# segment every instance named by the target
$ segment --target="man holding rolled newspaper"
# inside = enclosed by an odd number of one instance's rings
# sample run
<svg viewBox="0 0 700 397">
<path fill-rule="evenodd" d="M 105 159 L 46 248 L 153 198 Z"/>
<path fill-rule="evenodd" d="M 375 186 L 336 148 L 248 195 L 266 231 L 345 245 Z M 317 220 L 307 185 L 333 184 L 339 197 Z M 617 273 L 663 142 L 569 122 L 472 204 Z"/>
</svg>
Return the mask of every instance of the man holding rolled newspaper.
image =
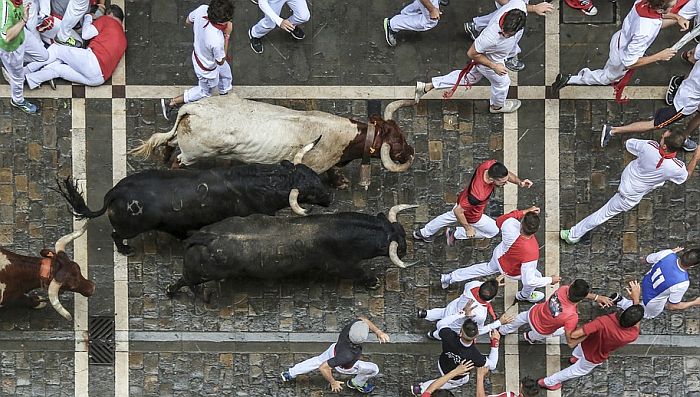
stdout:
<svg viewBox="0 0 700 397">
<path fill-rule="evenodd" d="M 622 95 L 623 89 L 630 80 L 635 69 L 639 68 L 658 61 L 668 61 L 676 54 L 677 50 L 673 48 L 666 48 L 655 54 L 647 56 L 644 55 L 657 36 L 662 24 L 663 14 L 667 13 L 675 4 L 677 0 L 638 0 L 625 18 L 621 29 L 612 36 L 609 49 L 609 57 L 603 69 L 593 70 L 586 68 L 582 69 L 577 75 L 565 74 L 558 74 L 556 79 L 552 85 L 552 91 L 557 92 L 566 85 L 608 85 L 612 84 L 615 90 L 615 98 L 617 102 L 624 102 Z"/>
</svg>

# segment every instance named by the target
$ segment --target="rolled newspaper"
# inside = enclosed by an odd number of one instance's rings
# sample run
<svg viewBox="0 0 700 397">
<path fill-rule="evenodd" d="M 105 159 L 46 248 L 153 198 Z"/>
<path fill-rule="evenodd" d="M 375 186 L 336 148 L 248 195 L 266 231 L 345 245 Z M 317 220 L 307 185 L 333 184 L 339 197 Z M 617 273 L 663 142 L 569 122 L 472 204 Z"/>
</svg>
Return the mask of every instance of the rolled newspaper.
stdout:
<svg viewBox="0 0 700 397">
<path fill-rule="evenodd" d="M 677 42 L 671 47 L 677 51 L 678 51 L 689 42 L 695 38 L 696 37 L 700 36 L 700 25 L 696 26 L 692 29 L 692 30 L 687 33 Z"/>
</svg>

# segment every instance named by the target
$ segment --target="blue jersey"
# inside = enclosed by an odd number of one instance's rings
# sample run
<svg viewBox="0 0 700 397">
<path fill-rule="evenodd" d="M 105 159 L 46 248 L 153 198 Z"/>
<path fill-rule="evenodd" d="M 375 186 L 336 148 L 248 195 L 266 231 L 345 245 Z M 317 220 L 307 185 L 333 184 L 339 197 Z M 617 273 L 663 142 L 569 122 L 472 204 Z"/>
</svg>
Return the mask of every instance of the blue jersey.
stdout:
<svg viewBox="0 0 700 397">
<path fill-rule="evenodd" d="M 689 281 L 688 273 L 678 266 L 678 256 L 674 253 L 670 253 L 654 264 L 644 277 L 642 281 L 642 299 L 645 305 L 650 301 L 675 285 Z M 674 304 L 679 302 L 670 302 Z"/>
</svg>

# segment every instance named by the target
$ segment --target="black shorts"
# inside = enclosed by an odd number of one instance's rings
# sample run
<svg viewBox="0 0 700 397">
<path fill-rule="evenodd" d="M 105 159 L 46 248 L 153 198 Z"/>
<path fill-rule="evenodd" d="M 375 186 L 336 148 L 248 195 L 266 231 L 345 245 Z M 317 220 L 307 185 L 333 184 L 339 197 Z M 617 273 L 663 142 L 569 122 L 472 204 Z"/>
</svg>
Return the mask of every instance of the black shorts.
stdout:
<svg viewBox="0 0 700 397">
<path fill-rule="evenodd" d="M 656 113 L 654 117 L 654 128 L 658 129 L 667 127 L 677 121 L 681 120 L 687 116 L 680 111 L 676 111 L 675 106 L 670 106 L 659 109 Z"/>
</svg>

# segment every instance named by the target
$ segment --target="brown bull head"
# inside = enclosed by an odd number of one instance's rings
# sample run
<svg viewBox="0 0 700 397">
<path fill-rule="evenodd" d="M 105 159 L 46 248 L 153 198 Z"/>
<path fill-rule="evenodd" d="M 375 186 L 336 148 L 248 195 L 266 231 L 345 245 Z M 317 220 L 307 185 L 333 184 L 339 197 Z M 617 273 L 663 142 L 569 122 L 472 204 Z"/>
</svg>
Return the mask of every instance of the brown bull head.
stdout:
<svg viewBox="0 0 700 397">
<path fill-rule="evenodd" d="M 375 141 L 372 146 L 381 148 L 378 156 L 374 153 L 374 157 L 380 157 L 384 166 L 388 171 L 395 172 L 406 172 L 410 167 L 414 157 L 414 149 L 409 145 L 397 123 L 393 120 L 384 120 L 377 116 L 371 116 L 369 122 L 374 123 L 377 131 Z"/>
<path fill-rule="evenodd" d="M 91 296 L 95 290 L 95 283 L 84 278 L 79 265 L 68 257 L 65 251 L 66 245 L 81 236 L 85 231 L 87 226 L 85 225 L 79 230 L 62 237 L 56 243 L 55 250 L 44 249 L 41 253 L 42 256 L 51 259 L 51 268 L 52 270 L 47 278 L 50 282 L 48 288 L 48 295 L 50 303 L 59 314 L 68 320 L 72 320 L 72 316 L 62 305 L 59 300 L 58 295 L 61 290 L 66 290 L 79 293 L 87 297 Z"/>
</svg>

